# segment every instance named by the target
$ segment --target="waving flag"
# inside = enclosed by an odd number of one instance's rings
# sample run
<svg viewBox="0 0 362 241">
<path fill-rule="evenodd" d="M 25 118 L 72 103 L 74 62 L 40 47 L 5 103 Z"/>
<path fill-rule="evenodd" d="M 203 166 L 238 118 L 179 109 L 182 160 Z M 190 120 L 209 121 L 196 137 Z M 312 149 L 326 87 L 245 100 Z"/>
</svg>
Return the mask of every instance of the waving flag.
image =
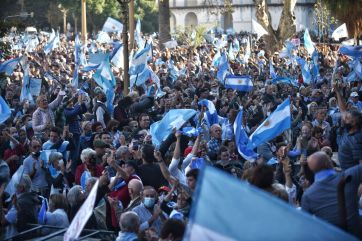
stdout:
<svg viewBox="0 0 362 241">
<path fill-rule="evenodd" d="M 277 108 L 257 129 L 253 132 L 249 138 L 249 142 L 247 146 L 248 149 L 253 149 L 263 143 L 271 140 L 279 135 L 284 131 L 291 128 L 291 120 L 290 105 L 290 101 L 288 97 L 282 104 L 280 104 Z"/>
<path fill-rule="evenodd" d="M 298 57 L 297 60 L 297 62 L 301 65 L 301 69 L 304 83 L 308 84 L 312 83 L 311 82 L 312 77 L 310 71 L 309 66 L 306 60 L 302 58 Z"/>
<path fill-rule="evenodd" d="M 210 127 L 214 124 L 218 123 L 219 119 L 218 118 L 218 114 L 213 102 L 209 100 L 205 99 L 203 99 L 198 102 L 198 105 L 203 106 L 204 106 L 208 109 L 205 113 L 205 114 L 204 118 L 208 126 Z"/>
<path fill-rule="evenodd" d="M 110 17 L 109 16 L 103 26 L 102 31 L 105 32 L 118 32 L 118 33 L 122 32 L 123 28 L 123 24 L 116 20 Z"/>
<path fill-rule="evenodd" d="M 298 211 L 292 206 L 276 197 L 213 167 L 206 166 L 199 176 L 194 199 L 184 237 L 182 241 L 229 241 L 246 240 L 251 241 L 270 240 L 287 241 L 292 240 L 325 241 L 323 240 L 334 241 L 344 240 L 353 241 L 357 241 L 358 239 L 336 227 L 328 223 L 310 215 L 302 211 Z"/>
<path fill-rule="evenodd" d="M 29 100 L 30 103 L 34 103 L 34 101 L 30 91 L 30 82 L 29 71 L 29 67 L 27 63 L 25 62 L 24 61 L 23 69 L 24 70 L 23 77 L 22 89 L 21 90 L 20 101 Z M 25 61 L 27 60 L 23 60 Z"/>
<path fill-rule="evenodd" d="M 191 137 L 195 137 L 199 136 L 202 132 L 202 128 L 201 127 L 197 128 L 191 126 L 189 127 L 184 127 L 181 132 L 184 135 Z"/>
<path fill-rule="evenodd" d="M 6 61 L 0 64 L 0 73 L 5 72 L 8 76 L 12 75 L 13 72 L 18 63 L 20 62 L 21 58 L 22 57 L 18 57 Z"/>
<path fill-rule="evenodd" d="M 129 74 L 131 75 L 135 75 L 141 73 L 146 67 L 150 49 L 151 49 L 151 45 L 147 44 L 146 43 L 146 47 L 137 53 L 136 53 L 131 62 L 131 65 L 129 70 Z"/>
<path fill-rule="evenodd" d="M 362 45 L 358 45 L 360 46 L 342 46 L 339 50 L 340 53 L 346 55 L 347 55 L 354 58 L 358 58 L 362 57 Z"/>
<path fill-rule="evenodd" d="M 239 52 L 240 48 L 240 44 L 238 39 L 235 37 L 233 41 L 233 48 L 234 52 L 237 52 L 235 53 Z"/>
<path fill-rule="evenodd" d="M 170 48 L 168 49 L 175 48 L 179 45 L 178 44 L 176 40 L 172 40 L 168 41 L 162 44 L 166 47 L 164 48 Z"/>
<path fill-rule="evenodd" d="M 228 60 L 226 55 L 224 51 L 221 56 L 220 61 L 218 68 L 217 75 L 217 79 L 222 83 L 224 82 L 226 75 L 229 73 L 228 68 L 229 70 Z"/>
<path fill-rule="evenodd" d="M 173 109 L 169 111 L 168 111 L 164 117 L 160 121 L 153 123 L 150 127 L 150 132 L 152 136 L 152 143 L 158 148 L 161 144 L 167 137 L 172 131 L 173 128 L 179 129 L 191 118 L 196 114 L 196 111 L 191 109 Z"/>
<path fill-rule="evenodd" d="M 311 73 L 313 77 L 314 80 L 316 81 L 320 74 L 319 73 L 319 67 L 318 58 L 319 58 L 317 50 L 315 50 L 312 55 L 312 66 Z"/>
<path fill-rule="evenodd" d="M 112 41 L 110 37 L 107 32 L 100 31 L 97 36 L 97 37 L 96 41 L 100 43 L 111 43 Z"/>
<path fill-rule="evenodd" d="M 235 139 L 235 143 L 237 147 L 239 154 L 246 160 L 251 161 L 255 161 L 257 157 L 257 155 L 252 149 L 248 149 L 247 146 L 249 139 L 245 131 L 242 122 L 243 124 L 243 110 L 240 110 L 234 122 L 233 129 L 234 127 Z"/>
<path fill-rule="evenodd" d="M 110 57 L 111 59 L 111 63 L 112 63 L 118 68 L 123 68 L 124 64 L 123 55 L 123 46 L 124 45 L 120 44 L 114 49 L 113 53 L 115 53 Z"/>
<path fill-rule="evenodd" d="M 48 204 L 47 206 L 47 201 L 44 197 L 42 200 L 42 204 L 40 210 L 38 214 L 38 223 L 43 225 L 46 224 L 46 216 L 47 208 Z"/>
<path fill-rule="evenodd" d="M 135 75 L 131 75 L 130 78 L 130 87 L 139 86 L 143 85 L 149 78 L 150 80 L 151 74 L 151 70 L 148 66 L 139 74 Z"/>
<path fill-rule="evenodd" d="M 225 79 L 225 88 L 230 88 L 236 90 L 242 91 L 249 92 L 253 89 L 253 85 L 251 76 L 243 76 L 227 75 Z"/>
<path fill-rule="evenodd" d="M 304 46 L 309 54 L 312 55 L 315 49 L 314 47 L 314 43 L 313 43 L 309 34 L 309 32 L 307 28 L 304 33 Z"/>
<path fill-rule="evenodd" d="M 217 51 L 214 56 L 212 61 L 212 65 L 213 67 L 217 67 L 219 64 L 221 56 L 219 51 Z"/>
<path fill-rule="evenodd" d="M 137 21 L 137 22 L 135 30 L 135 34 L 134 35 L 137 45 L 139 49 L 143 48 L 145 44 L 145 41 L 142 39 L 141 34 L 141 23 L 139 18 Z"/>
<path fill-rule="evenodd" d="M 271 60 L 270 62 L 269 60 L 269 65 L 270 75 L 272 79 L 278 78 L 277 77 L 277 75 L 275 71 L 274 67 Z"/>
<path fill-rule="evenodd" d="M 5 101 L 1 95 L 0 97 L 0 124 L 4 122 L 11 116 L 11 112 L 10 108 Z"/>
<path fill-rule="evenodd" d="M 344 37 L 348 38 L 348 33 L 347 28 L 345 23 L 343 24 L 336 29 L 333 31 L 335 32 L 333 32 L 331 37 L 336 41 L 337 41 L 341 38 L 345 38 Z"/>
<path fill-rule="evenodd" d="M 243 59 L 244 63 L 247 63 L 250 57 L 251 53 L 250 40 L 248 36 L 247 41 L 247 43 L 244 54 L 244 58 Z"/>
<path fill-rule="evenodd" d="M 47 55 L 54 49 L 58 47 L 60 40 L 59 35 L 59 31 L 56 35 L 54 32 L 54 29 L 51 35 L 52 38 L 49 38 L 49 42 L 45 45 L 44 49 L 44 53 Z"/>
<path fill-rule="evenodd" d="M 265 35 L 268 35 L 268 32 L 264 29 L 262 25 L 261 25 L 256 21 L 253 19 L 252 20 L 252 29 L 253 33 L 256 33 L 257 34 L 257 38 L 258 40 L 261 36 Z"/>
<path fill-rule="evenodd" d="M 294 86 L 298 86 L 298 85 L 297 81 L 293 81 L 291 78 L 285 77 L 277 77 L 272 80 L 272 84 L 276 84 L 280 83 L 289 84 Z"/>
</svg>

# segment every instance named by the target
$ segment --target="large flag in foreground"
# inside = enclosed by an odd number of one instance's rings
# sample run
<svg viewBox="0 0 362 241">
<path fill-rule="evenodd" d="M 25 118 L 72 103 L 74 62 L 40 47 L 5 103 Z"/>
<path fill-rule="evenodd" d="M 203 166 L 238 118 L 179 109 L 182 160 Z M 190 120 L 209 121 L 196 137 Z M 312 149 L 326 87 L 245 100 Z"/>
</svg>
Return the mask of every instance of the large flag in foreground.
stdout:
<svg viewBox="0 0 362 241">
<path fill-rule="evenodd" d="M 0 64 L 0 73 L 4 72 L 8 75 L 12 75 L 13 71 L 19 62 L 20 62 L 21 58 L 22 57 L 16 57 L 18 58 L 14 58 L 6 61 Z"/>
<path fill-rule="evenodd" d="M 250 140 L 247 146 L 250 149 L 252 149 L 267 141 L 271 140 L 279 135 L 284 131 L 291 128 L 291 121 L 290 102 L 289 98 L 277 107 L 277 109 L 250 135 L 249 140 Z"/>
<path fill-rule="evenodd" d="M 314 44 L 311 39 L 308 29 L 306 29 L 304 35 L 304 46 L 309 54 L 312 55 L 315 49 L 314 46 Z"/>
<path fill-rule="evenodd" d="M 4 122 L 10 117 L 11 113 L 11 111 L 9 107 L 1 95 L 0 98 L 0 124 Z"/>
<path fill-rule="evenodd" d="M 347 55 L 354 58 L 358 58 L 362 57 L 362 45 L 357 45 L 359 46 L 342 46 L 339 50 L 340 53 L 346 55 Z"/>
<path fill-rule="evenodd" d="M 179 129 L 183 125 L 191 118 L 196 114 L 196 111 L 191 109 L 171 109 L 160 121 L 153 123 L 150 127 L 150 132 L 152 136 L 152 140 L 153 144 L 157 147 L 163 142 L 172 131 L 173 128 Z"/>
<path fill-rule="evenodd" d="M 118 32 L 118 33 L 122 32 L 123 28 L 123 24 L 115 19 L 108 17 L 106 21 L 103 26 L 102 31 L 105 32 Z"/>
<path fill-rule="evenodd" d="M 348 241 L 353 241 L 357 239 L 337 228 L 302 211 L 299 211 L 286 203 L 267 193 L 214 168 L 207 166 L 198 179 L 195 201 L 193 203 L 190 215 L 190 220 L 185 232 L 184 241 L 238 241 L 242 240 L 249 241 L 271 240 L 286 241 L 302 241 L 306 240 L 311 241 L 337 241 L 341 240 Z"/>
</svg>

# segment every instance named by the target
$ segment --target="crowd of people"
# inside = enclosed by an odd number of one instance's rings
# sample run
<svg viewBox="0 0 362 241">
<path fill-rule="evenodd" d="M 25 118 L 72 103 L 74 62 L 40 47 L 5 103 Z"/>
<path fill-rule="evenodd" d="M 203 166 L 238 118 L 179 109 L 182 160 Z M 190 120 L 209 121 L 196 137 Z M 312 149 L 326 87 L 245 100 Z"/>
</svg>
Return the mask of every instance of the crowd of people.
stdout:
<svg viewBox="0 0 362 241">
<path fill-rule="evenodd" d="M 29 69 L 29 77 L 41 79 L 41 92 L 32 99 L 20 98 L 25 75 L 24 64 L 18 64 L 11 75 L 2 74 L 1 95 L 11 110 L 11 116 L 0 125 L 0 218 L 3 237 L 10 237 L 39 224 L 67 228 L 98 180 L 98 187 L 94 209 L 84 228 L 89 229 L 114 231 L 116 240 L 181 240 L 188 222 L 199 172 L 207 165 L 220 169 L 265 191 L 298 208 L 310 213 L 362 239 L 362 229 L 359 211 L 362 206 L 362 188 L 358 187 L 362 180 L 362 96 L 361 79 L 345 80 L 352 70 L 350 57 L 340 54 L 338 44 L 316 46 L 319 73 L 309 84 L 304 80 L 301 66 L 290 57 L 266 49 L 262 39 L 244 33 L 224 36 L 226 44 L 220 48 L 206 41 L 197 47 L 179 45 L 172 49 L 160 49 L 155 38 L 152 44 L 152 54 L 146 63 L 158 77 L 159 83 L 150 78 L 138 86 L 131 86 L 129 94 L 125 95 L 121 68 L 111 66 L 115 81 L 113 110 L 108 109 L 109 95 L 91 78 L 95 71 L 79 72 L 79 86 L 72 85 L 73 74 L 76 67 L 74 52 L 75 44 L 74 37 L 61 36 L 59 46 L 46 55 L 42 53 L 48 37 L 38 33 L 39 43 L 31 50 L 12 48 L 10 56 L 2 56 L 1 63 L 8 59 L 25 56 Z M 242 125 L 247 135 L 251 135 L 270 114 L 288 97 L 291 104 L 292 128 L 273 139 L 258 146 L 254 150 L 258 155 L 255 160 L 246 160 L 240 153 L 235 139 L 234 126 L 239 109 L 243 109 Z M 190 136 L 179 128 L 175 128 L 159 145 L 155 145 L 150 130 L 151 124 L 161 120 L 171 109 L 193 109 L 197 114 L 184 125 L 199 130 Z M 247 93 L 224 87 L 224 83 L 217 79 L 218 68 L 214 56 L 222 52 L 228 52 L 231 44 L 234 49 L 234 57 L 229 59 L 230 71 L 237 76 L 251 76 L 254 88 Z M 112 52 L 115 45 L 90 40 L 83 48 L 87 60 L 92 53 Z M 206 99 L 214 103 L 218 117 L 215 123 L 207 122 L 208 108 L 199 102 Z M 301 43 L 293 47 L 292 55 L 312 63 L 312 58 Z M 270 66 L 274 68 L 276 75 L 294 79 L 296 83 L 274 82 Z M 55 229 L 48 228 L 25 237 L 50 234 Z M 39 216 L 44 200 L 48 200 L 45 216 Z M 22 36 L 13 33 L 8 38 L 12 44 Z M 249 38 L 253 39 L 248 57 Z M 236 40 L 240 45 L 235 49 Z"/>
</svg>

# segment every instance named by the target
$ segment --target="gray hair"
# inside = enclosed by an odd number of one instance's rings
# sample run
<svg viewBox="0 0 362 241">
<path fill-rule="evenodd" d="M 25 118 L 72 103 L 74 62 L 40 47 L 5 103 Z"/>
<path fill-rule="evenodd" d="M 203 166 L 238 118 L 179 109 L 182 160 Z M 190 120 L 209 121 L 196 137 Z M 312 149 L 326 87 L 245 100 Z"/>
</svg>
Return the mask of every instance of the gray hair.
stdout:
<svg viewBox="0 0 362 241">
<path fill-rule="evenodd" d="M 91 183 L 92 188 L 96 182 L 98 179 L 99 178 L 93 177 L 89 177 L 86 181 L 86 183 Z"/>
<path fill-rule="evenodd" d="M 88 157 L 96 155 L 96 153 L 93 149 L 89 148 L 84 149 L 81 153 L 80 159 L 81 159 L 83 163 L 87 157 L 88 159 Z"/>
<path fill-rule="evenodd" d="M 49 163 L 55 164 L 54 163 L 54 162 L 59 160 L 63 158 L 63 154 L 59 152 L 52 152 L 51 154 L 50 152 L 49 159 Z"/>
<path fill-rule="evenodd" d="M 122 156 L 123 155 L 129 152 L 128 147 L 126 146 L 121 146 L 116 150 L 115 155 L 116 158 L 121 158 Z"/>
<path fill-rule="evenodd" d="M 19 187 L 23 187 L 25 191 L 23 192 L 30 192 L 31 190 L 32 183 L 31 179 L 28 175 L 24 174 L 15 182 L 15 186 L 16 188 Z"/>
<path fill-rule="evenodd" d="M 140 223 L 140 220 L 137 214 L 138 213 L 136 213 L 132 211 L 123 212 L 120 218 L 120 227 L 123 232 L 138 232 L 139 227 Z"/>
<path fill-rule="evenodd" d="M 83 191 L 81 186 L 79 185 L 74 185 L 69 191 L 67 195 L 67 199 L 69 203 L 72 207 L 79 203 L 81 200 L 81 195 Z"/>
</svg>

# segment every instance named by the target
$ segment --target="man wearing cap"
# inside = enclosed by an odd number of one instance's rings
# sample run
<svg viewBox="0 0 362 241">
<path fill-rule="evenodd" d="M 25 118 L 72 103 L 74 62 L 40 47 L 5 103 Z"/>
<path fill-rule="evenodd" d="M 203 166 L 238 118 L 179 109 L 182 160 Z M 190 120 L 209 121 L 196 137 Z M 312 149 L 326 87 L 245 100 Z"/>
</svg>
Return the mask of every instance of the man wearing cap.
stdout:
<svg viewBox="0 0 362 241">
<path fill-rule="evenodd" d="M 95 91 L 96 97 L 96 102 L 94 108 L 94 119 L 102 124 L 103 128 L 106 128 L 107 124 L 111 118 L 111 116 L 105 104 L 107 100 L 105 93 L 104 93 L 100 87 L 96 87 L 94 93 Z"/>
<path fill-rule="evenodd" d="M 357 108 L 359 112 L 362 112 L 362 101 L 359 101 L 359 94 L 356 92 L 352 92 L 350 96 L 351 101 L 353 105 L 353 106 Z"/>
</svg>

